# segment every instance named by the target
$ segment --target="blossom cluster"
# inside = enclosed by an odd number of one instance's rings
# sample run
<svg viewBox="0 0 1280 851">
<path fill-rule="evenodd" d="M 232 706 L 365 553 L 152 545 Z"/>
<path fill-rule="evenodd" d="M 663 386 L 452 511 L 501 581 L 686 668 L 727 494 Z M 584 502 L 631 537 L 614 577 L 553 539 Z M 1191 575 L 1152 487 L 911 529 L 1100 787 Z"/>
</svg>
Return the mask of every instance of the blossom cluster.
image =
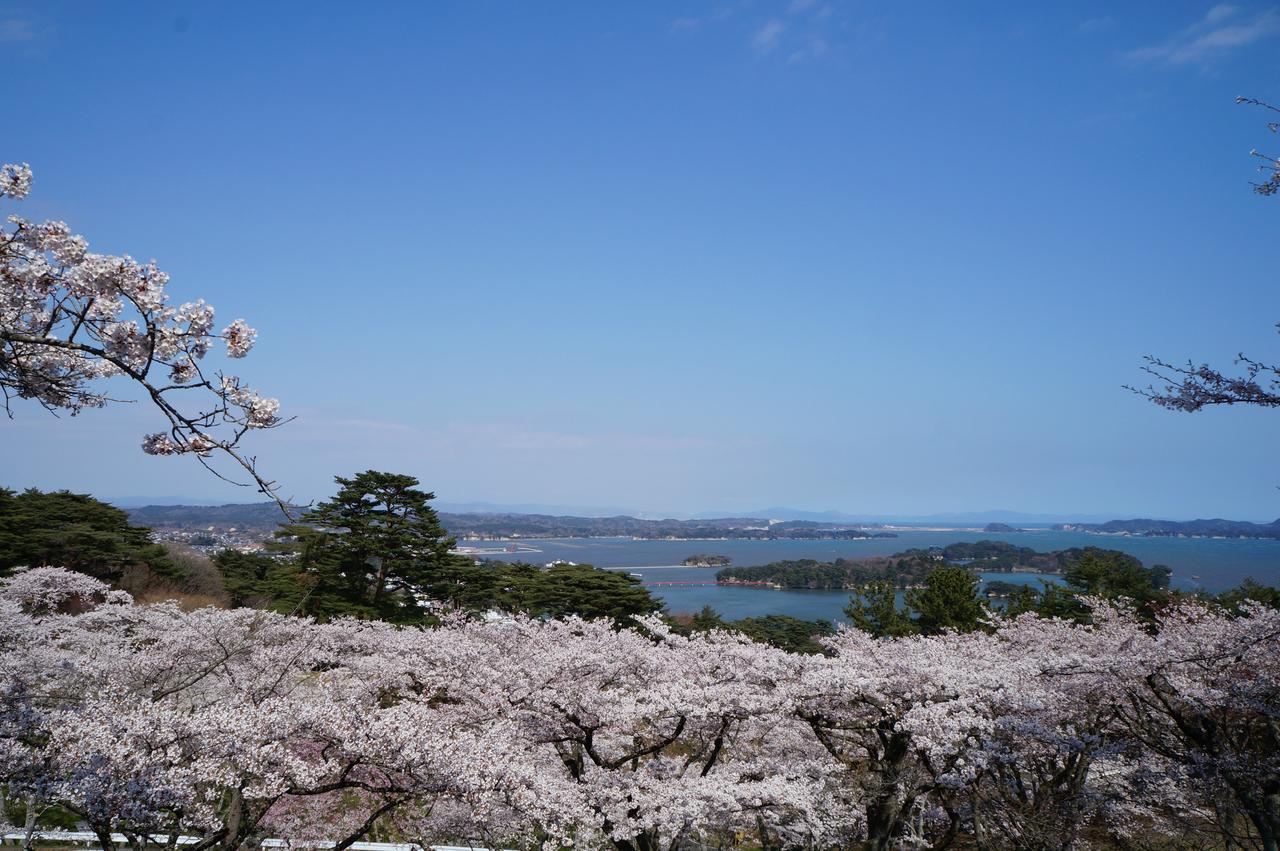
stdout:
<svg viewBox="0 0 1280 851">
<path fill-rule="evenodd" d="M 10 215 L 8 229 L 0 231 L 0 387 L 6 409 L 13 398 L 34 400 L 48 409 L 76 414 L 86 408 L 103 407 L 111 401 L 101 379 L 123 377 L 139 385 L 167 418 L 167 431 L 144 437 L 143 451 L 161 455 L 190 453 L 203 457 L 218 449 L 228 454 L 247 470 L 261 489 L 270 490 L 235 448 L 246 432 L 280 425 L 279 402 L 248 390 L 237 377 L 206 373 L 201 364 L 215 342 L 222 340 L 227 358 L 243 358 L 252 350 L 258 333 L 240 318 L 217 331 L 214 308 L 202 300 L 171 306 L 166 288 L 170 277 L 152 262 L 90 252 L 86 240 L 60 221 L 34 222 Z M 29 194 L 33 175 L 27 165 L 0 165 L 0 199 L 20 200 Z"/>
<path fill-rule="evenodd" d="M 725 632 L 675 635 L 657 618 L 620 630 L 607 621 L 445 618 L 433 629 L 349 620 L 325 623 L 248 609 L 183 611 L 174 604 L 141 605 L 87 577 L 55 568 L 37 568 L 0 582 L 0 783 L 10 796 L 69 811 L 101 835 L 185 832 L 207 849 L 240 849 L 271 835 L 294 842 L 349 842 L 372 832 L 427 844 L 453 840 L 506 848 L 611 847 L 620 851 L 659 851 L 698 844 L 725 847 L 940 847 L 964 835 L 984 848 L 1081 847 L 1228 828 L 1239 838 L 1275 828 L 1267 792 L 1280 776 L 1274 719 L 1280 714 L 1280 612 L 1258 608 L 1233 616 L 1190 602 L 1165 611 L 1154 631 L 1122 608 L 1097 601 L 1090 626 L 1026 615 L 978 633 L 886 639 L 841 630 L 823 655 L 795 655 Z"/>
</svg>

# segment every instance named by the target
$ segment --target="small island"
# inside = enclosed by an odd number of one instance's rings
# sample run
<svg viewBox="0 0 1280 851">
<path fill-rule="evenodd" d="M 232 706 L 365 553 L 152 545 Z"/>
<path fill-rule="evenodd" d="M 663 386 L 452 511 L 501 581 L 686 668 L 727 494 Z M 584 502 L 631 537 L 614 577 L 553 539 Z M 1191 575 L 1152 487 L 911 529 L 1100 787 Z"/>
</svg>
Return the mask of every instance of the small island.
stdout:
<svg viewBox="0 0 1280 851">
<path fill-rule="evenodd" d="M 1004 523 L 996 522 L 992 522 L 985 526 L 983 531 L 987 533 L 1012 533 L 1026 531 Z"/>
<path fill-rule="evenodd" d="M 686 558 L 681 562 L 681 566 L 690 567 L 708 568 L 713 567 L 726 567 L 731 564 L 731 560 L 728 556 L 720 555 L 696 554 Z"/>
<path fill-rule="evenodd" d="M 1008 599 L 1016 596 L 1021 589 L 1027 587 L 1027 585 L 999 580 L 990 580 L 985 583 L 981 594 L 989 599 Z"/>
</svg>

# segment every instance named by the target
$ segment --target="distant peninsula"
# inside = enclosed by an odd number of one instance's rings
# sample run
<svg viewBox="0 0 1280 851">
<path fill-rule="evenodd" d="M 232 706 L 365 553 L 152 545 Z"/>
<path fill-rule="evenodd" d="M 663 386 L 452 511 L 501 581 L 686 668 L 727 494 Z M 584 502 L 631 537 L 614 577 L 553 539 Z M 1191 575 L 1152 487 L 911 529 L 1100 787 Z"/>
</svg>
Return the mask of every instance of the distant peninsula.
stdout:
<svg viewBox="0 0 1280 851">
<path fill-rule="evenodd" d="M 670 519 L 652 520 L 621 515 L 609 517 L 588 517 L 509 513 L 461 513 L 439 512 L 439 519 L 451 536 L 459 540 L 621 537 L 650 540 L 850 540 L 898 537 L 877 525 L 796 520 L 788 521 L 749 517 L 687 520 Z M 285 518 L 274 503 L 213 506 L 149 506 L 126 509 L 132 522 L 159 530 L 218 531 L 234 528 L 237 532 L 269 537 Z M 306 508 L 295 507 L 295 514 Z"/>
<path fill-rule="evenodd" d="M 452 536 L 461 540 L 470 539 L 623 537 L 652 540 L 853 540 L 875 538 L 897 538 L 897 534 L 878 524 L 823 522 L 804 520 L 783 521 L 752 517 L 685 520 L 671 519 L 642 519 L 629 516 L 589 517 L 510 513 L 439 513 L 440 520 Z M 240 535 L 269 537 L 285 517 L 274 503 L 220 505 L 157 505 L 125 509 L 133 523 L 159 530 L 236 531 Z M 1153 537 L 1280 539 L 1280 519 L 1267 524 L 1211 518 L 1188 521 L 1132 519 L 1093 523 L 1076 522 L 1055 524 L 1053 530 L 1101 535 Z M 1003 522 L 989 522 L 982 529 L 989 534 L 1007 534 L 1026 531 Z M 307 506 L 291 506 L 296 516 L 306 510 Z"/>
<path fill-rule="evenodd" d="M 726 567 L 731 564 L 731 560 L 728 556 L 718 555 L 697 554 L 686 558 L 681 562 L 681 566 L 706 568 L 713 567 Z"/>
<path fill-rule="evenodd" d="M 440 520 L 452 535 L 460 539 L 472 539 L 625 537 L 650 540 L 843 540 L 898 537 L 894 533 L 852 524 L 828 523 L 809 521 L 780 521 L 758 518 L 730 518 L 687 520 L 668 519 L 652 520 L 621 516 L 599 518 L 529 514 L 458 514 L 441 512 Z"/>
<path fill-rule="evenodd" d="M 1185 522 L 1149 519 L 1133 519 L 1129 520 L 1114 520 L 1103 523 L 1066 523 L 1053 526 L 1053 530 L 1106 535 L 1146 537 L 1244 538 L 1259 539 L 1280 539 L 1280 519 L 1266 524 L 1218 519 L 1199 519 Z"/>
</svg>

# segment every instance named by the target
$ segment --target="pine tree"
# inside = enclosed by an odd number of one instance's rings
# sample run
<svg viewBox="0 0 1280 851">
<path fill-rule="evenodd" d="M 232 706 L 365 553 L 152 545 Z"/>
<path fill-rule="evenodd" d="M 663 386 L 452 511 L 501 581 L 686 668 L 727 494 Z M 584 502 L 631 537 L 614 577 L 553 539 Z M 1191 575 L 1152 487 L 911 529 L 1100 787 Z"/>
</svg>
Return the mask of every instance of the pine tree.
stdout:
<svg viewBox="0 0 1280 851">
<path fill-rule="evenodd" d="M 988 610 L 978 596 L 978 577 L 968 569 L 961 567 L 949 566 L 936 568 L 925 577 L 924 587 L 909 589 L 905 597 L 907 605 L 918 613 L 917 622 L 921 632 L 927 635 L 937 634 L 945 629 L 952 629 L 961 632 L 970 632 L 977 629 Z"/>
<path fill-rule="evenodd" d="M 411 476 L 369 470 L 350 478 L 336 477 L 339 493 L 302 516 L 301 523 L 284 529 L 281 535 L 292 539 L 299 565 L 316 580 L 306 610 L 319 614 L 348 613 L 399 620 L 416 618 L 420 612 L 417 596 L 457 559 L 449 554 L 454 545 L 429 503 L 435 494 L 418 489 L 419 480 Z"/>
<path fill-rule="evenodd" d="M 918 629 L 908 608 L 898 608 L 896 600 L 897 589 L 892 581 L 884 580 L 867 583 L 858 588 L 843 611 L 856 627 L 877 637 L 900 637 L 917 633 Z"/>
<path fill-rule="evenodd" d="M 162 580 L 179 582 L 183 574 L 167 556 L 163 548 L 151 541 L 149 528 L 130 525 L 128 516 L 124 511 L 87 495 L 62 491 L 44 492 L 31 488 L 20 494 L 0 487 L 0 577 L 17 567 L 58 566 L 81 572 L 110 583 L 118 583 L 128 567 L 143 567 Z"/>
</svg>

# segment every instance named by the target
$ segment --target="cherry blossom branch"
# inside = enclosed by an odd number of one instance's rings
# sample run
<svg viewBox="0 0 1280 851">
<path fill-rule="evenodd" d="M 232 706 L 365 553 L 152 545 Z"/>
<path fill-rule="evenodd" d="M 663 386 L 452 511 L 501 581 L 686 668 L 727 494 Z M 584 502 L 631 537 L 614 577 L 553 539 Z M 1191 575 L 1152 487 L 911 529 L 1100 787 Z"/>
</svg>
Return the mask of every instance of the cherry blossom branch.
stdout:
<svg viewBox="0 0 1280 851">
<path fill-rule="evenodd" d="M 273 500 L 289 520 L 293 518 L 288 503 L 280 497 L 277 484 L 259 473 L 256 458 L 243 452 L 238 446 L 250 432 L 278 427 L 289 420 L 280 417 L 278 402 L 255 393 L 237 377 L 219 373 L 212 381 L 199 366 L 215 340 L 224 342 L 228 358 L 242 359 L 252 348 L 258 334 L 239 318 L 215 334 L 213 308 L 201 301 L 170 307 L 165 289 L 169 277 L 153 264 L 89 252 L 86 241 L 61 222 L 32 223 L 12 216 L 13 229 L 0 236 L 0 387 L 6 412 L 11 418 L 13 399 L 32 399 L 49 411 L 75 413 L 117 401 L 97 388 L 100 381 L 121 376 L 140 386 L 169 423 L 167 431 L 144 436 L 142 450 L 153 455 L 191 454 L 215 476 L 238 486 L 253 487 Z M 19 201 L 29 193 L 33 176 L 27 165 L 0 165 L 0 197 Z M 192 412 L 170 397 L 182 390 L 202 390 L 213 404 Z M 247 480 L 223 474 L 209 462 L 214 454 L 229 459 Z M 152 379 L 157 366 L 168 369 L 166 382 Z"/>
<path fill-rule="evenodd" d="M 1264 364 L 1240 353 L 1234 363 L 1243 367 L 1242 375 L 1229 375 L 1207 364 L 1196 365 L 1189 361 L 1181 366 L 1148 355 L 1143 370 L 1158 379 L 1162 386 L 1135 387 L 1127 384 L 1125 388 L 1167 409 L 1184 412 L 1195 412 L 1209 406 L 1242 404 L 1269 407 L 1280 407 L 1280 365 Z M 1262 153 L 1255 149 L 1249 154 L 1263 162 L 1258 169 L 1267 176 L 1263 182 L 1254 184 L 1254 191 L 1265 196 L 1273 196 L 1280 192 L 1280 157 Z M 1274 112 L 1280 112 L 1280 108 L 1261 100 L 1239 96 L 1235 103 L 1256 106 Z M 1280 132 L 1280 122 L 1268 122 L 1267 129 L 1274 133 Z"/>
</svg>

